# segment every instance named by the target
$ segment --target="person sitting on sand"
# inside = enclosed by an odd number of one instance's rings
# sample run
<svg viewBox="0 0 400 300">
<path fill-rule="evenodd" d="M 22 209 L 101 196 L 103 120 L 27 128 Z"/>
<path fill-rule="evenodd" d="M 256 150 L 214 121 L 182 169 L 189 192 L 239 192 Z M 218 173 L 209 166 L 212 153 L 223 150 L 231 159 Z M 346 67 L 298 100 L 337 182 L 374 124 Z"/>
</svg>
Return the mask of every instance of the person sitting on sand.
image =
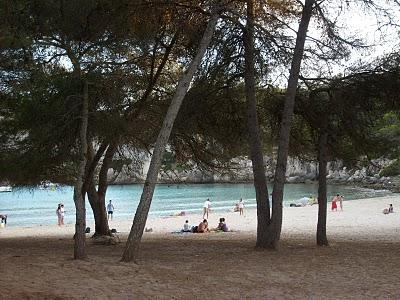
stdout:
<svg viewBox="0 0 400 300">
<path fill-rule="evenodd" d="M 191 225 L 190 227 L 189 222 L 190 221 L 186 220 L 183 226 L 182 232 L 191 232 Z"/>
<path fill-rule="evenodd" d="M 202 233 L 209 232 L 208 224 L 207 219 L 204 219 L 199 225 L 196 232 L 198 233 Z"/>
<path fill-rule="evenodd" d="M 225 222 L 225 218 L 220 218 L 219 221 L 219 223 L 217 227 L 217 231 L 219 231 L 228 232 L 229 230 Z"/>
<path fill-rule="evenodd" d="M 318 204 L 318 202 L 316 198 L 317 197 L 310 196 L 308 203 L 310 206 L 315 205 L 313 204 Z"/>
<path fill-rule="evenodd" d="M 388 212 L 389 210 L 389 213 L 393 213 L 394 211 L 393 210 L 393 206 L 391 203 L 389 206 Z"/>
</svg>

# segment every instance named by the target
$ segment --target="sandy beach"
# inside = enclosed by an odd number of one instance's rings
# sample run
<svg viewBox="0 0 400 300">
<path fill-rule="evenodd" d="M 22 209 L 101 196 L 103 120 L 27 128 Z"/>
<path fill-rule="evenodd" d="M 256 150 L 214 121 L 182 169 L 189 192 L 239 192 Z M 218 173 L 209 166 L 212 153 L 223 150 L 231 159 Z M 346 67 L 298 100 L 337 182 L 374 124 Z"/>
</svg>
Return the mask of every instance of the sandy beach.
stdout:
<svg viewBox="0 0 400 300">
<path fill-rule="evenodd" d="M 323 299 L 400 299 L 400 291 L 397 286 L 400 281 L 399 243 L 400 239 L 400 195 L 386 197 L 344 201 L 344 211 L 328 212 L 327 230 L 330 247 L 315 246 L 315 235 L 318 206 L 294 207 L 285 207 L 281 242 L 279 251 L 255 251 L 256 210 L 245 210 L 245 216 L 232 212 L 210 214 L 209 225 L 215 227 L 220 217 L 225 217 L 228 226 L 234 232 L 201 234 L 175 234 L 182 226 L 186 218 L 193 225 L 198 225 L 202 218 L 202 213 L 177 217 L 149 218 L 146 228 L 152 228 L 152 233 L 145 233 L 139 265 L 119 262 L 131 223 L 127 221 L 118 221 L 118 211 L 110 225 L 119 232 L 121 243 L 114 246 L 104 246 L 94 245 L 88 235 L 88 260 L 81 262 L 72 260 L 74 226 L 68 225 L 61 227 L 56 226 L 9 227 L 0 229 L 0 271 L 2 278 L 0 282 L 0 299 L 197 299 L 204 298 L 241 299 Z M 381 211 L 392 203 L 394 207 L 394 213 L 385 215 Z"/>
</svg>

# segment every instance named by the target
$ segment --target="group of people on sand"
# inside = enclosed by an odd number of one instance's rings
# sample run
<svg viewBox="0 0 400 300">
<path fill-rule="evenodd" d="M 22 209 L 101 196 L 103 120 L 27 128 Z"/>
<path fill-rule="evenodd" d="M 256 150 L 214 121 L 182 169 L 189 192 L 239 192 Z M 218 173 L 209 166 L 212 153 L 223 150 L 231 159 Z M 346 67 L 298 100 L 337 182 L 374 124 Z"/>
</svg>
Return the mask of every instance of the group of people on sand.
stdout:
<svg viewBox="0 0 400 300">
<path fill-rule="evenodd" d="M 208 223 L 207 219 L 205 219 L 197 226 L 190 226 L 189 222 L 190 221 L 186 220 L 181 231 L 182 232 L 201 233 L 206 233 L 212 231 L 219 231 L 226 232 L 230 231 L 226 223 L 225 218 L 220 218 L 217 227 L 214 229 L 210 229 Z"/>
<path fill-rule="evenodd" d="M 198 224 L 200 225 L 194 226 L 190 225 L 188 220 L 186 220 L 181 231 L 181 232 L 204 233 L 212 231 L 217 231 L 228 232 L 229 230 L 228 226 L 227 226 L 225 218 L 220 218 L 217 227 L 213 229 L 209 229 L 208 219 L 211 212 L 211 202 L 209 198 L 207 198 L 203 205 L 203 221 Z M 239 202 L 235 204 L 234 212 L 239 212 L 240 216 L 244 214 L 244 202 L 242 198 L 240 198 Z M 185 216 L 187 213 L 182 212 L 176 215 L 179 216 Z"/>
<path fill-rule="evenodd" d="M 60 226 L 64 225 L 64 220 L 65 212 L 64 205 L 63 203 L 59 203 L 58 206 L 57 211 L 56 209 L 56 213 L 58 220 L 58 226 Z"/>
<path fill-rule="evenodd" d="M 331 210 L 333 211 L 337 211 L 338 206 L 337 205 L 338 201 L 339 203 L 339 205 L 342 212 L 343 210 L 343 205 L 344 197 L 339 194 L 335 194 L 337 195 L 333 197 L 331 204 Z"/>
<path fill-rule="evenodd" d="M 58 220 L 58 226 L 60 226 L 64 225 L 65 210 L 64 205 L 63 203 L 59 203 L 57 209 L 56 208 L 56 213 Z M 110 220 L 111 219 L 112 221 L 113 216 L 114 208 L 115 210 L 113 203 L 112 205 L 112 200 L 110 200 L 107 206 L 108 219 Z"/>
</svg>

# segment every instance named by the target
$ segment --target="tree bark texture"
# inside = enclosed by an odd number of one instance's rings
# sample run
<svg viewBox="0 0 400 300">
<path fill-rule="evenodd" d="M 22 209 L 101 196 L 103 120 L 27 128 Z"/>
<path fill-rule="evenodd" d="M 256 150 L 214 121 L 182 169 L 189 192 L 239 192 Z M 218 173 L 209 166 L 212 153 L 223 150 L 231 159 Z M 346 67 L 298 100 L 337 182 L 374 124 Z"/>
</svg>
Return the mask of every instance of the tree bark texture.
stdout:
<svg viewBox="0 0 400 300">
<path fill-rule="evenodd" d="M 95 169 L 99 162 L 104 152 L 107 150 L 108 146 L 106 143 L 102 143 L 95 154 L 91 143 L 88 138 L 88 144 L 87 163 L 85 175 L 85 180 L 83 188 L 84 193 L 87 192 L 88 200 L 93 212 L 95 224 L 95 230 L 94 235 L 110 235 L 105 205 L 105 199 L 100 199 L 96 189 L 96 185 L 94 179 L 94 173 Z"/>
<path fill-rule="evenodd" d="M 96 189 L 94 181 L 92 181 L 87 191 L 88 199 L 93 212 L 95 224 L 95 230 L 94 235 L 110 235 L 109 225 L 108 222 L 106 209 L 105 204 L 105 197 L 100 197 Z"/>
<path fill-rule="evenodd" d="M 87 138 L 88 116 L 88 104 L 89 100 L 88 89 L 88 85 L 87 81 L 84 81 L 83 86 L 82 109 L 80 132 L 79 140 L 80 142 L 80 158 L 77 177 L 74 187 L 74 200 L 76 211 L 76 216 L 74 246 L 74 259 L 83 259 L 86 257 L 85 240 L 86 219 L 85 198 L 83 188 L 85 177 L 85 173 L 87 157 Z"/>
<path fill-rule="evenodd" d="M 203 57 L 210 42 L 217 22 L 219 17 L 219 11 L 215 10 L 210 19 L 205 30 L 196 55 L 188 68 L 179 81 L 176 92 L 172 100 L 163 123 L 156 142 L 146 179 L 141 197 L 136 212 L 128 239 L 122 257 L 122 261 L 128 262 L 137 259 L 139 252 L 139 248 L 151 203 L 161 164 L 162 157 L 164 153 L 172 128 L 180 107 L 195 73 Z"/>
<path fill-rule="evenodd" d="M 285 101 L 280 130 L 278 148 L 278 154 L 273 186 L 272 201 L 272 214 L 270 232 L 268 235 L 268 240 L 264 247 L 274 249 L 276 249 L 280 238 L 282 225 L 282 215 L 283 195 L 288 154 L 289 150 L 289 142 L 295 99 L 299 76 L 301 63 L 303 57 L 305 40 L 314 5 L 316 1 L 314 0 L 306 0 L 304 5 L 297 35 L 295 47 L 288 81 L 288 85 L 285 96 Z"/>
<path fill-rule="evenodd" d="M 263 157 L 261 136 L 260 135 L 256 101 L 256 86 L 254 60 L 254 0 L 247 0 L 247 21 L 244 33 L 245 63 L 245 88 L 248 107 L 248 124 L 250 152 L 254 178 L 254 185 L 256 193 L 257 213 L 257 236 L 256 247 L 260 247 L 265 242 L 267 231 L 270 221 L 270 208 L 268 196 L 268 191 Z"/>
<path fill-rule="evenodd" d="M 317 245 L 322 246 L 328 246 L 328 241 L 326 233 L 327 211 L 327 184 L 326 180 L 327 170 L 327 144 L 328 134 L 326 130 L 321 130 L 319 138 L 318 147 L 319 174 L 318 179 L 318 217 L 317 230 L 316 237 Z"/>
</svg>

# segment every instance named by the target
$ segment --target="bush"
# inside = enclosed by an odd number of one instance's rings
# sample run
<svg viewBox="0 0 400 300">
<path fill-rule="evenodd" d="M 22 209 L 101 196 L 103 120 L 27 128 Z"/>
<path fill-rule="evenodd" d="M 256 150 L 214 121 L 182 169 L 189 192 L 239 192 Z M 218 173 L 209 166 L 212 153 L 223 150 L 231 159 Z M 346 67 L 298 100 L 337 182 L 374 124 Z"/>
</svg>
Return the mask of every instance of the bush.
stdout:
<svg viewBox="0 0 400 300">
<path fill-rule="evenodd" d="M 388 176 L 395 176 L 400 175 L 400 159 L 398 159 L 380 171 L 379 175 L 382 177 L 383 176 L 387 177 Z"/>
</svg>

